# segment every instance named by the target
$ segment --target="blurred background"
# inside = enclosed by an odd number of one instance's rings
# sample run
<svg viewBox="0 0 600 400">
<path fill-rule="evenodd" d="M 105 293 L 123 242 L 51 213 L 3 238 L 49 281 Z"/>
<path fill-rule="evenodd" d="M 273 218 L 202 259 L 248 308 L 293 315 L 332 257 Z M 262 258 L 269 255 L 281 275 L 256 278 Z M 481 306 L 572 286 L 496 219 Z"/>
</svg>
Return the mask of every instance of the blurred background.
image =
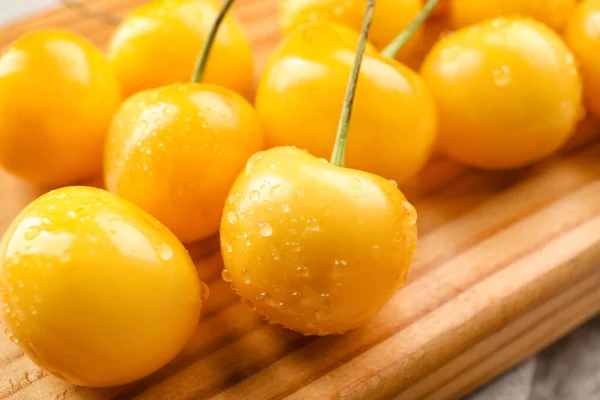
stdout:
<svg viewBox="0 0 600 400">
<path fill-rule="evenodd" d="M 16 19 L 24 16 L 32 12 L 39 11 L 52 6 L 59 2 L 55 0 L 22 0 L 18 1 L 10 0 L 2 0 L 0 3 L 0 24 L 4 24 Z"/>
</svg>

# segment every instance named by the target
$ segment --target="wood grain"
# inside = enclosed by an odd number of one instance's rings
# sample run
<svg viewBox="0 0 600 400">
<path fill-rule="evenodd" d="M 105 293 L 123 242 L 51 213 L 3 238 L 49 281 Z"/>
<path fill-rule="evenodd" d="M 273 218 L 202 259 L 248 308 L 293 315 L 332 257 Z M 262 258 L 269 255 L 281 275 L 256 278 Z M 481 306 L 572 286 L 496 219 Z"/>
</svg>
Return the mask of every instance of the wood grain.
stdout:
<svg viewBox="0 0 600 400">
<path fill-rule="evenodd" d="M 85 399 L 134 398 L 147 399 L 288 399 L 340 398 L 347 399 L 452 399 L 464 395 L 560 337 L 600 311 L 600 145 L 594 142 L 600 131 L 597 121 L 589 117 L 581 125 L 578 134 L 562 153 L 533 167 L 504 173 L 474 171 L 437 156 L 420 175 L 402 188 L 419 212 L 420 243 L 408 284 L 365 326 L 338 337 L 310 338 L 267 324 L 244 307 L 226 283 L 220 279 L 221 262 L 216 237 L 190 247 L 201 278 L 210 284 L 211 296 L 192 340 L 175 360 L 151 376 L 133 384 L 115 388 L 97 389 L 74 387 L 51 376 L 37 367 L 4 336 L 0 337 L 0 399 Z M 61 7 L 0 29 L 0 48 L 27 31 L 49 26 L 68 28 L 86 36 L 102 47 L 110 37 L 111 27 Z M 275 18 L 277 0 L 239 0 L 234 10 L 252 38 L 258 73 L 279 39 Z M 4 231 L 9 222 L 23 206 L 43 192 L 0 171 L 0 231 Z M 90 4 L 122 16 L 143 0 L 90 0 Z"/>
</svg>

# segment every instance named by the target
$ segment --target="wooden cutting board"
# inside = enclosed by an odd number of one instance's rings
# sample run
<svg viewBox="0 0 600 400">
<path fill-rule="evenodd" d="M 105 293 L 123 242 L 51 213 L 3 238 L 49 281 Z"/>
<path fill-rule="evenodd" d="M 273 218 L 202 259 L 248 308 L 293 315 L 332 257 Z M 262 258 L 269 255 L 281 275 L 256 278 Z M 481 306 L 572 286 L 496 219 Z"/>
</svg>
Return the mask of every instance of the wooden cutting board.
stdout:
<svg viewBox="0 0 600 400">
<path fill-rule="evenodd" d="M 97 399 L 138 397 L 142 399 L 321 399 L 325 398 L 362 399 L 438 399 L 457 398 L 473 390 L 586 321 L 600 310 L 600 145 L 593 142 L 600 129 L 596 121 L 588 118 L 574 141 L 558 156 L 530 168 L 504 173 L 492 173 L 466 169 L 438 156 L 419 177 L 403 188 L 419 212 L 420 244 L 408 283 L 368 325 L 341 336 L 310 338 L 267 324 L 244 307 L 220 276 L 221 263 L 216 239 L 190 247 L 201 278 L 210 284 L 211 295 L 193 339 L 174 361 L 147 379 L 124 387 L 101 389 L 76 388 L 39 370 L 6 336 L 0 334 L 0 399 Z M 111 26 L 60 8 L 0 29 L 0 48 L 28 30 L 49 26 L 70 28 L 104 46 L 112 30 Z M 258 71 L 279 39 L 275 18 L 277 0 L 239 0 L 235 10 L 253 40 Z M 23 206 L 40 194 L 39 190 L 0 172 L 0 233 Z M 139 0 L 97 0 L 89 3 L 121 16 L 143 1 Z"/>
</svg>

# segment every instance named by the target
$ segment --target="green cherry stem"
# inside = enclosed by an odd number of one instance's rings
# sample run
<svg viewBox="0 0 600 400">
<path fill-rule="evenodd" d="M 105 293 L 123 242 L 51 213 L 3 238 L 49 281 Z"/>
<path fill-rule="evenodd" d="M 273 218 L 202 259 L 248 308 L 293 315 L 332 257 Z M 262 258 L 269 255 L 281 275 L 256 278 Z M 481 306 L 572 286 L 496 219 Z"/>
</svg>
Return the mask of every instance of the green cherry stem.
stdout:
<svg viewBox="0 0 600 400">
<path fill-rule="evenodd" d="M 226 0 L 219 12 L 215 21 L 212 26 L 201 52 L 198 58 L 192 78 L 192 83 L 200 83 L 207 64 L 208 59 L 219 28 L 226 15 L 234 1 L 235 0 Z"/>
<path fill-rule="evenodd" d="M 382 50 L 381 54 L 386 57 L 390 58 L 394 58 L 401 48 L 405 45 L 424 22 L 438 3 L 438 0 L 429 0 L 423 8 L 417 15 L 408 27 L 387 46 Z"/>
<path fill-rule="evenodd" d="M 336 139 L 331 158 L 331 164 L 343 167 L 345 163 L 345 153 L 351 116 L 358 78 L 367 42 L 368 35 L 373 17 L 375 4 L 375 0 L 368 0 L 367 6 L 353 65 L 346 90 L 342 111 L 337 131 Z"/>
<path fill-rule="evenodd" d="M 121 21 L 120 17 L 103 11 L 94 7 L 88 5 L 82 1 L 72 0 L 60 0 L 65 7 L 73 10 L 80 14 L 97 19 L 101 20 L 106 23 L 112 25 L 119 25 Z"/>
</svg>

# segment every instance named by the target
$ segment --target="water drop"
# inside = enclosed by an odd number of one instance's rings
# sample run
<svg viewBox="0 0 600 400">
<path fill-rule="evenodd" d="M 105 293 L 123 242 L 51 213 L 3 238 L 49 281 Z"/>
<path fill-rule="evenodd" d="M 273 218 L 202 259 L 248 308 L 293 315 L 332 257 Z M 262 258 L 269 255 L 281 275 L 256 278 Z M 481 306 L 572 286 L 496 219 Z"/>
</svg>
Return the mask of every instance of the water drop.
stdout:
<svg viewBox="0 0 600 400">
<path fill-rule="evenodd" d="M 264 151 L 260 151 L 252 155 L 248 160 L 246 164 L 245 171 L 245 177 L 246 175 L 247 177 L 254 167 L 255 163 L 264 155 Z"/>
<path fill-rule="evenodd" d="M 32 307 L 31 305 L 30 310 L 31 315 L 36 315 L 37 313 L 37 311 L 35 307 L 33 305 Z"/>
<path fill-rule="evenodd" d="M 231 278 L 229 271 L 225 268 L 224 268 L 221 274 L 222 278 L 227 282 L 231 282 L 232 281 Z"/>
<path fill-rule="evenodd" d="M 316 232 L 320 231 L 320 227 L 316 218 L 312 219 L 310 218 L 305 222 L 307 222 L 306 231 L 311 232 Z"/>
<path fill-rule="evenodd" d="M 506 20 L 503 18 L 499 18 L 492 20 L 491 24 L 492 28 L 497 29 L 502 28 L 505 24 L 506 26 Z"/>
<path fill-rule="evenodd" d="M 227 215 L 227 219 L 229 223 L 234 224 L 236 224 L 238 220 L 237 216 L 235 211 L 230 211 Z"/>
<path fill-rule="evenodd" d="M 260 200 L 260 194 L 258 191 L 254 190 L 250 192 L 249 197 L 252 202 L 256 202 Z"/>
<path fill-rule="evenodd" d="M 243 270 L 242 271 L 242 275 L 244 282 L 244 283 L 248 284 L 250 283 L 250 279 L 248 275 L 248 271 L 249 270 L 245 269 Z"/>
<path fill-rule="evenodd" d="M 41 228 L 38 226 L 30 226 L 25 230 L 24 235 L 25 240 L 32 240 L 36 238 L 41 232 Z"/>
<path fill-rule="evenodd" d="M 398 187 L 398 183 L 395 180 L 391 179 L 388 181 L 393 187 L 397 188 Z"/>
<path fill-rule="evenodd" d="M 157 251 L 160 258 L 166 261 L 171 259 L 172 255 L 173 257 L 173 252 L 171 248 L 168 244 L 162 244 L 158 246 L 157 247 Z"/>
<path fill-rule="evenodd" d="M 15 344 L 18 344 L 19 343 L 19 339 L 15 337 L 12 333 L 9 333 L 8 336 L 9 340 Z"/>
<path fill-rule="evenodd" d="M 206 301 L 209 298 L 210 292 L 208 285 L 202 281 L 200 281 L 200 288 L 202 301 Z"/>
<path fill-rule="evenodd" d="M 328 293 L 321 293 L 320 297 L 321 299 L 321 303 L 325 305 L 329 305 L 331 301 L 330 298 L 330 294 Z"/>
<path fill-rule="evenodd" d="M 270 193 L 269 191 L 271 197 L 274 197 L 278 195 L 280 191 L 281 187 L 281 185 L 275 185 L 270 189 Z"/>
<path fill-rule="evenodd" d="M 334 263 L 334 265 L 339 266 L 347 266 L 347 261 L 343 260 L 335 260 Z"/>
<path fill-rule="evenodd" d="M 362 184 L 359 178 L 352 178 L 350 181 L 350 186 L 355 189 L 360 189 L 362 186 Z"/>
<path fill-rule="evenodd" d="M 500 86 L 504 86 L 511 82 L 512 76 L 511 71 L 509 67 L 505 65 L 503 65 L 493 71 L 493 79 L 496 85 Z"/>
<path fill-rule="evenodd" d="M 282 205 L 282 210 L 284 213 L 288 213 L 290 211 L 290 207 L 288 203 Z"/>
<path fill-rule="evenodd" d="M 258 225 L 260 235 L 264 237 L 268 237 L 271 236 L 273 231 L 271 226 L 268 222 L 264 221 L 266 222 L 259 222 Z"/>
<path fill-rule="evenodd" d="M 301 276 L 308 276 L 309 274 L 308 268 L 304 266 L 300 266 L 296 269 Z"/>
<path fill-rule="evenodd" d="M 459 56 L 461 52 L 461 48 L 458 44 L 454 44 L 442 50 L 440 53 L 441 60 L 446 63 L 453 62 Z"/>
<path fill-rule="evenodd" d="M 225 246 L 227 253 L 231 253 L 233 250 L 232 246 L 228 243 L 225 243 Z"/>
<path fill-rule="evenodd" d="M 292 295 L 294 298 L 301 298 L 303 295 L 303 293 L 301 292 L 293 292 Z"/>
<path fill-rule="evenodd" d="M 148 121 L 143 119 L 139 121 L 139 125 L 140 129 L 146 131 L 144 130 L 148 129 L 149 125 Z"/>
<path fill-rule="evenodd" d="M 24 282 L 21 280 L 20 279 L 17 283 L 17 286 L 20 288 L 24 288 Z"/>
<path fill-rule="evenodd" d="M 331 316 L 331 314 L 326 311 L 322 310 L 317 310 L 315 313 L 315 318 L 316 316 L 317 320 L 321 321 L 329 319 Z"/>
<path fill-rule="evenodd" d="M 413 225 L 417 222 L 417 214 L 415 209 L 412 205 L 412 204 L 405 200 L 402 200 L 402 205 L 404 209 L 408 224 Z"/>
</svg>

